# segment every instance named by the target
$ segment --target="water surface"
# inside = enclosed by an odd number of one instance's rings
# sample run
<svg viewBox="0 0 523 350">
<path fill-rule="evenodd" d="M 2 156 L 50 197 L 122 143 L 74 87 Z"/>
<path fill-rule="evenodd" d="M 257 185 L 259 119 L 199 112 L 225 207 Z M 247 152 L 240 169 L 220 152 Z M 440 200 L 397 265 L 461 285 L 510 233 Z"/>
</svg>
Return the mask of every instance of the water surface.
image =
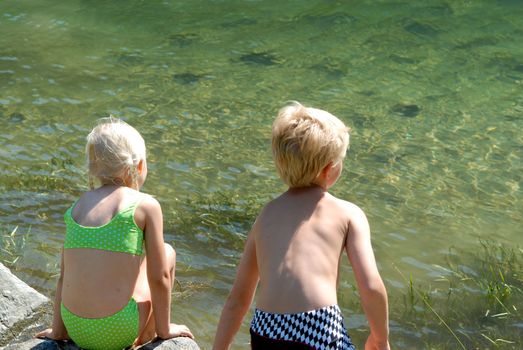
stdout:
<svg viewBox="0 0 523 350">
<path fill-rule="evenodd" d="M 5 1 L 0 4 L 0 222 L 4 233 L 15 228 L 28 239 L 15 269 L 16 274 L 46 295 L 53 295 L 64 228 L 62 214 L 86 186 L 83 156 L 84 139 L 96 119 L 111 114 L 127 120 L 143 134 L 148 148 L 149 176 L 143 190 L 156 196 L 163 206 L 166 239 L 178 249 L 178 280 L 173 319 L 194 329 L 202 348 L 209 349 L 221 308 L 231 285 L 246 233 L 262 205 L 285 189 L 275 173 L 270 154 L 270 126 L 278 109 L 290 99 L 330 111 L 352 127 L 351 145 L 342 177 L 331 192 L 362 207 L 369 217 L 377 259 L 391 298 L 391 309 L 401 309 L 400 300 L 408 285 L 398 271 L 420 283 L 435 284 L 450 249 L 477 250 L 479 239 L 489 239 L 512 246 L 522 246 L 523 89 L 523 3 L 516 1 L 252 1 L 123 1 L 100 2 L 78 1 Z M 340 303 L 355 342 L 362 348 L 366 333 L 365 319 L 358 304 L 350 269 L 345 258 L 340 286 Z M 444 329 L 437 327 L 416 333 L 391 314 L 393 344 L 414 349 L 425 336 L 450 337 Z M 247 320 L 234 348 L 243 349 L 248 341 Z"/>
</svg>

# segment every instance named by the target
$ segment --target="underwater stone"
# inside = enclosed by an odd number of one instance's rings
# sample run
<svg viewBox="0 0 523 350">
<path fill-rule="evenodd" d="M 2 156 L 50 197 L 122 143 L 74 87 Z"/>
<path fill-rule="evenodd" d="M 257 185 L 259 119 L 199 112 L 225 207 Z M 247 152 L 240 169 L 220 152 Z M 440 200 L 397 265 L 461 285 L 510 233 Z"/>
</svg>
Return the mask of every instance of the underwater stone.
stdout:
<svg viewBox="0 0 523 350">
<path fill-rule="evenodd" d="M 21 113 L 17 112 L 15 112 L 10 115 L 8 120 L 10 123 L 17 124 L 22 122 L 25 121 L 26 117 Z"/>
<path fill-rule="evenodd" d="M 439 34 L 439 31 L 435 29 L 431 26 L 427 24 L 416 22 L 418 21 L 409 21 L 404 25 L 404 29 L 408 32 L 415 35 L 429 36 L 431 37 L 435 36 Z"/>
<path fill-rule="evenodd" d="M 307 21 L 319 27 L 325 28 L 326 27 L 330 27 L 334 25 L 337 25 L 351 23 L 356 21 L 356 17 L 343 13 L 336 13 L 332 14 L 323 16 L 319 15 L 309 15 L 302 17 Z"/>
<path fill-rule="evenodd" d="M 257 24 L 257 20 L 256 19 L 248 18 L 243 18 L 241 19 L 229 22 L 225 22 L 220 25 L 223 28 L 232 28 L 240 26 L 254 25 Z"/>
<path fill-rule="evenodd" d="M 488 46 L 492 46 L 497 44 L 498 40 L 488 37 L 484 37 L 482 38 L 477 38 L 467 42 L 454 46 L 454 48 L 459 49 L 469 49 L 477 47 Z"/>
<path fill-rule="evenodd" d="M 269 66 L 277 64 L 277 57 L 274 55 L 270 53 L 266 52 L 255 52 L 251 53 L 245 54 L 240 57 L 240 61 L 250 64 Z"/>
<path fill-rule="evenodd" d="M 397 115 L 408 118 L 412 118 L 417 116 L 420 112 L 420 107 L 414 104 L 398 104 L 392 108 L 392 112 Z"/>
<path fill-rule="evenodd" d="M 186 72 L 188 73 L 182 73 L 174 74 L 173 76 L 173 80 L 181 84 L 187 85 L 197 83 L 202 77 L 202 75 L 200 75 L 192 73 Z"/>
<path fill-rule="evenodd" d="M 394 62 L 401 64 L 414 64 L 419 63 L 419 61 L 408 57 L 402 56 L 395 54 L 393 54 L 389 56 L 389 60 L 390 59 Z"/>
<path fill-rule="evenodd" d="M 521 64 L 517 65 L 515 68 L 514 66 L 514 71 L 521 73 L 523 73 L 523 64 Z"/>
<path fill-rule="evenodd" d="M 184 47 L 188 46 L 192 44 L 198 39 L 198 35 L 197 34 L 189 33 L 181 33 L 179 34 L 174 34 L 170 36 L 168 38 L 171 44 L 178 47 Z"/>
<path fill-rule="evenodd" d="M 325 63 L 319 63 L 312 66 L 311 67 L 313 70 L 327 74 L 329 77 L 338 79 L 339 78 L 343 78 L 341 77 L 345 76 L 345 72 L 340 68 L 339 64 L 327 62 Z"/>
<path fill-rule="evenodd" d="M 115 55 L 116 59 L 119 64 L 130 65 L 135 65 L 143 63 L 143 58 L 141 54 L 142 53 L 122 53 Z"/>
</svg>

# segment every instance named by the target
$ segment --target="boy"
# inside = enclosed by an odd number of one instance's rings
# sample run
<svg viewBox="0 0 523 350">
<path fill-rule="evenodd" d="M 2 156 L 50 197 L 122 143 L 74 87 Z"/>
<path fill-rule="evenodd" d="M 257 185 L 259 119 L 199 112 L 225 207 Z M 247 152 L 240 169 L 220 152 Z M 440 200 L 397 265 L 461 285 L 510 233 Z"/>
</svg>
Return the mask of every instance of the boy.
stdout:
<svg viewBox="0 0 523 350">
<path fill-rule="evenodd" d="M 354 204 L 336 198 L 327 192 L 340 176 L 349 141 L 348 128 L 332 114 L 315 108 L 307 108 L 296 102 L 281 109 L 273 125 L 272 134 L 272 150 L 278 173 L 289 189 L 264 207 L 249 233 L 233 287 L 222 312 L 214 343 L 214 350 L 228 349 L 252 302 L 257 285 L 259 285 L 256 309 L 250 328 L 252 349 L 355 349 L 344 327 L 343 317 L 337 303 L 337 286 L 339 267 L 344 249 L 348 254 L 360 293 L 362 305 L 370 326 L 370 333 L 364 349 L 390 350 L 388 339 L 388 311 L 386 290 L 378 271 L 371 244 L 369 226 L 364 212 Z"/>
</svg>

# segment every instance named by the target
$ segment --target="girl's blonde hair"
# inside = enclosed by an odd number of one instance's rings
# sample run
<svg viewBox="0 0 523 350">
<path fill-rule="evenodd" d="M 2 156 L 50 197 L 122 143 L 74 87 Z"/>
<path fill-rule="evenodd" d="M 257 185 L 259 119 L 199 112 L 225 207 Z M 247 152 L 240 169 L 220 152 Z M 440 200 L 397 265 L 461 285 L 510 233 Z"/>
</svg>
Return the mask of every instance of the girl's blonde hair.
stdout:
<svg viewBox="0 0 523 350">
<path fill-rule="evenodd" d="M 137 166 L 141 159 L 145 161 L 146 153 L 145 142 L 137 130 L 123 121 L 112 116 L 100 119 L 97 124 L 87 137 L 86 151 L 89 183 L 89 188 L 94 189 L 96 180 L 103 184 L 109 183 L 122 185 L 127 177 L 131 177 L 132 187 L 138 188 L 138 173 Z"/>
<path fill-rule="evenodd" d="M 293 102 L 280 110 L 272 126 L 272 151 L 277 170 L 283 181 L 290 187 L 303 187 L 312 185 L 320 173 L 330 162 L 336 163 L 343 160 L 349 145 L 349 129 L 337 117 L 323 110 L 305 107 L 297 102 Z"/>
</svg>

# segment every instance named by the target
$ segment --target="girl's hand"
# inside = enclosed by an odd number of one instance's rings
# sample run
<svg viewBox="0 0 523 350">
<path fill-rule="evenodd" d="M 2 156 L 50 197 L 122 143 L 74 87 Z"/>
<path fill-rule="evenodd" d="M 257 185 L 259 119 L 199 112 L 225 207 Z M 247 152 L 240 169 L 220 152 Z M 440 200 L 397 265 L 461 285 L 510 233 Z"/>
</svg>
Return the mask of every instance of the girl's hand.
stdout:
<svg viewBox="0 0 523 350">
<path fill-rule="evenodd" d="M 49 328 L 40 332 L 35 335 L 36 338 L 48 338 L 54 340 L 68 340 L 70 339 L 67 333 L 68 332 L 60 333 L 54 332 L 53 329 Z"/>
<path fill-rule="evenodd" d="M 160 338 L 166 339 L 178 337 L 188 337 L 192 339 L 194 339 L 193 335 L 187 326 L 183 325 L 180 325 L 171 323 L 169 329 L 169 333 L 167 337 L 162 337 Z"/>
<path fill-rule="evenodd" d="M 378 342 L 371 334 L 368 338 L 365 344 L 365 350 L 390 350 L 390 346 L 388 341 L 386 341 Z"/>
</svg>

